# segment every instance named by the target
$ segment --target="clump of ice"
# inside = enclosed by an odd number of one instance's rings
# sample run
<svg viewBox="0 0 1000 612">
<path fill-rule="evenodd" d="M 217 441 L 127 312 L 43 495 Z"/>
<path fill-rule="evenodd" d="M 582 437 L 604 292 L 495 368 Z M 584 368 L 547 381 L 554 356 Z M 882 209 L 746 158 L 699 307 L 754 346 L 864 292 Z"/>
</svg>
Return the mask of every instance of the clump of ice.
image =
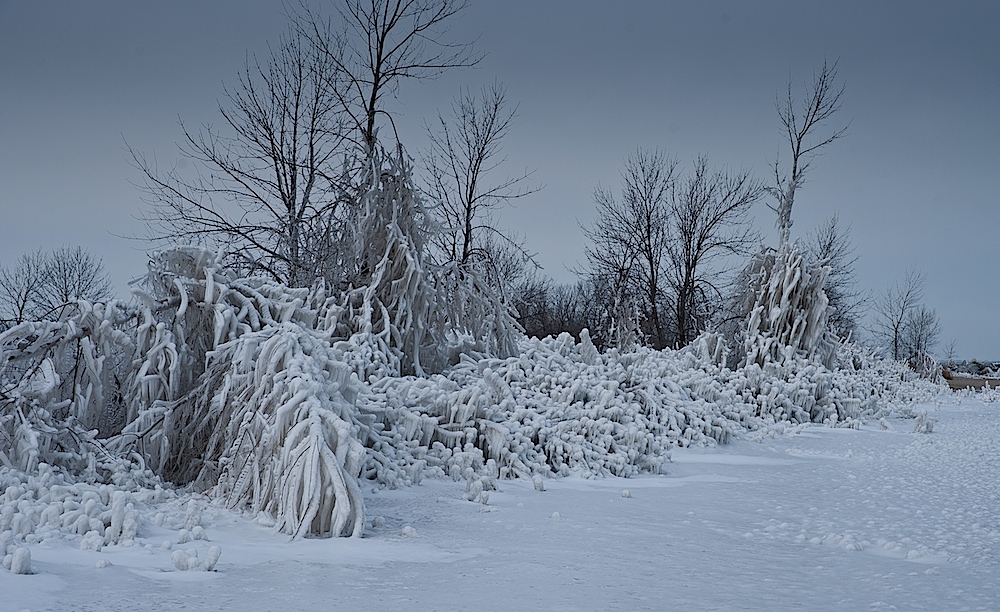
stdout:
<svg viewBox="0 0 1000 612">
<path fill-rule="evenodd" d="M 416 537 L 417 533 L 413 527 L 409 525 L 405 525 L 401 531 L 401 536 L 409 538 Z"/>
<path fill-rule="evenodd" d="M 30 549 L 26 547 L 22 547 L 16 549 L 12 555 L 10 570 L 13 574 L 32 574 Z"/>
<path fill-rule="evenodd" d="M 203 560 L 199 560 L 197 549 L 191 548 L 184 550 L 179 549 L 174 551 L 171 556 L 171 561 L 175 568 L 180 571 L 213 571 L 221 555 L 221 548 L 218 546 L 212 546 L 207 550 Z"/>
<path fill-rule="evenodd" d="M 87 531 L 80 543 L 80 550 L 99 552 L 101 551 L 104 545 L 104 537 L 97 530 Z"/>
<path fill-rule="evenodd" d="M 928 417 L 926 410 L 922 410 L 917 416 L 914 425 L 914 433 L 925 433 L 929 434 L 933 432 L 934 420 Z"/>
<path fill-rule="evenodd" d="M 221 547 L 216 545 L 210 547 L 206 552 L 205 558 L 202 563 L 202 568 L 206 571 L 213 571 L 222 553 Z"/>
</svg>

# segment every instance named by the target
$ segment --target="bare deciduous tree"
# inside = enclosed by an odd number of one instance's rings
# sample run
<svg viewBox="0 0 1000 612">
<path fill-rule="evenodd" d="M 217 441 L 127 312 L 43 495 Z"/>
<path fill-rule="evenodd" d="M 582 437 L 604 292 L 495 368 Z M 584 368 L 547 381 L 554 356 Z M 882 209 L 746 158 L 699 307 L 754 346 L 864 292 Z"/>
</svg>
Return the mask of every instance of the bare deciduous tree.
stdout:
<svg viewBox="0 0 1000 612">
<path fill-rule="evenodd" d="M 39 319 L 41 314 L 39 307 L 43 294 L 44 272 L 46 265 L 44 253 L 40 250 L 35 252 L 22 255 L 11 269 L 0 266 L 0 306 L 3 310 L 0 316 L 0 330 L 26 321 Z"/>
<path fill-rule="evenodd" d="M 429 191 L 434 201 L 444 229 L 438 242 L 445 260 L 466 264 L 479 261 L 490 267 L 496 266 L 494 249 L 489 246 L 498 243 L 506 245 L 523 259 L 531 259 L 518 242 L 498 229 L 492 215 L 498 206 L 536 192 L 539 188 L 526 185 L 530 172 L 502 178 L 492 184 L 488 182 L 491 174 L 506 160 L 501 152 L 501 141 L 507 134 L 517 109 L 508 106 L 505 87 L 498 83 L 483 88 L 479 99 L 466 90 L 453 102 L 451 119 L 439 115 L 436 130 L 428 129 L 431 146 L 424 159 L 429 176 Z"/>
<path fill-rule="evenodd" d="M 668 345 L 668 334 L 662 312 L 668 308 L 666 285 L 669 233 L 669 196 L 675 182 L 676 164 L 659 152 L 640 149 L 626 158 L 622 177 L 623 185 L 621 197 L 617 200 L 610 190 L 598 187 L 594 195 L 598 215 L 592 228 L 583 228 L 583 234 L 593 243 L 585 250 L 590 273 L 606 280 L 612 286 L 613 303 L 607 305 L 613 317 L 619 317 L 632 308 L 640 309 L 643 322 L 642 330 L 655 348 L 662 348 Z"/>
<path fill-rule="evenodd" d="M 589 264 L 588 274 L 595 287 L 609 293 L 605 308 L 628 319 L 635 314 L 627 314 L 630 305 L 638 306 L 641 322 L 640 329 L 655 348 L 687 345 L 720 309 L 711 307 L 722 303 L 722 271 L 715 268 L 718 259 L 730 254 L 745 254 L 757 238 L 746 220 L 750 209 L 763 193 L 762 187 L 745 172 L 731 173 L 710 170 L 706 156 L 698 157 L 689 175 L 680 176 L 675 162 L 666 159 L 658 152 L 640 151 L 626 159 L 621 200 L 616 200 L 610 191 L 599 188 L 595 193 L 598 214 L 593 228 L 584 228 L 584 234 L 595 244 L 586 251 Z"/>
<path fill-rule="evenodd" d="M 108 299 L 112 294 L 112 282 L 101 261 L 80 247 L 60 247 L 48 253 L 41 250 L 22 255 L 10 270 L 0 265 L 0 330 L 27 321 L 59 319 L 67 307 L 80 299 L 94 302 Z"/>
<path fill-rule="evenodd" d="M 718 308 L 711 309 L 711 305 L 721 306 L 723 294 L 718 271 L 713 269 L 714 261 L 726 255 L 746 255 L 758 238 L 746 220 L 750 209 L 763 193 L 763 188 L 745 172 L 729 173 L 709 170 L 707 158 L 703 156 L 696 159 L 692 172 L 671 190 L 669 201 L 669 234 L 668 247 L 670 262 L 669 283 L 673 289 L 674 343 L 676 347 L 685 346 L 702 330 Z"/>
<path fill-rule="evenodd" d="M 778 206 L 774 209 L 778 216 L 779 244 L 784 245 L 789 242 L 792 222 L 791 213 L 796 190 L 801 187 L 812 160 L 823 148 L 846 134 L 847 126 L 835 130 L 825 135 L 816 135 L 817 130 L 824 128 L 830 118 L 840 110 L 844 85 L 837 87 L 837 63 L 830 65 L 825 62 L 802 100 L 798 105 L 793 96 L 791 79 L 788 83 L 786 98 L 776 101 L 776 107 L 783 131 L 790 149 L 791 166 L 787 174 L 782 172 L 779 158 L 774 161 L 775 185 L 769 189 L 778 201 Z"/>
<path fill-rule="evenodd" d="M 875 313 L 873 333 L 890 351 L 893 359 L 900 360 L 909 357 L 908 350 L 907 328 L 910 319 L 922 300 L 925 275 L 911 269 L 906 274 L 902 282 L 898 281 L 884 291 L 875 304 Z"/>
<path fill-rule="evenodd" d="M 583 279 L 571 284 L 556 284 L 552 280 L 530 272 L 525 281 L 519 284 L 514 296 L 514 302 L 519 314 L 518 320 L 524 329 L 526 335 L 541 338 L 548 336 L 557 336 L 565 331 L 579 340 L 583 329 L 593 330 L 599 336 L 592 338 L 596 345 L 602 348 L 607 345 L 608 338 L 600 331 L 601 316 L 600 307 L 602 300 L 590 279 Z"/>
<path fill-rule="evenodd" d="M 42 297 L 41 304 L 44 315 L 56 318 L 61 316 L 66 305 L 80 299 L 92 302 L 107 300 L 112 296 L 113 289 L 110 277 L 104 268 L 103 262 L 78 245 L 73 247 L 60 247 L 49 254 L 44 272 L 45 279 L 42 285 Z"/>
<path fill-rule="evenodd" d="M 866 291 L 858 290 L 855 278 L 855 265 L 858 258 L 854 253 L 855 249 L 850 237 L 850 226 L 845 227 L 840 223 L 839 216 L 834 214 L 810 236 L 806 243 L 805 247 L 811 258 L 820 265 L 829 267 L 830 271 L 824 287 L 831 309 L 828 318 L 828 324 L 833 333 L 844 339 L 851 337 L 857 329 L 869 302 L 869 295 Z"/>
<path fill-rule="evenodd" d="M 333 87 L 341 107 L 349 118 L 355 142 L 365 155 L 376 147 L 379 115 L 393 121 L 385 108 L 386 97 L 396 96 L 402 81 L 433 78 L 452 68 L 474 66 L 482 57 L 473 52 L 471 45 L 445 40 L 449 22 L 467 7 L 467 0 L 343 0 L 337 3 L 337 20 L 325 19 L 303 2 L 294 20 L 295 26 L 315 44 L 337 67 L 336 78 L 341 86 Z"/>
<path fill-rule="evenodd" d="M 266 61 L 248 60 L 236 87 L 228 91 L 219 110 L 224 120 L 221 130 L 206 126 L 197 132 L 184 129 L 183 157 L 194 162 L 194 169 L 163 169 L 133 150 L 133 160 L 143 174 L 153 207 L 146 220 L 153 238 L 171 242 L 184 241 L 224 249 L 231 255 L 228 263 L 242 272 L 263 275 L 294 286 L 308 285 L 319 276 L 344 287 L 353 283 L 350 242 L 355 238 L 345 224 L 357 217 L 362 193 L 372 182 L 379 116 L 388 116 L 384 107 L 387 96 L 395 95 L 403 80 L 431 78 L 449 68 L 477 63 L 470 46 L 442 40 L 448 21 L 465 7 L 464 0 L 339 0 L 336 20 L 324 20 L 303 1 L 292 18 L 290 29 Z"/>
<path fill-rule="evenodd" d="M 935 311 L 921 304 L 915 308 L 908 314 L 905 328 L 906 358 L 913 359 L 926 354 L 930 354 L 938 343 L 941 332 L 941 326 L 937 315 Z"/>
<path fill-rule="evenodd" d="M 328 256 L 330 235 L 336 233 L 338 194 L 333 173 L 334 158 L 342 149 L 345 130 L 333 86 L 337 69 L 325 53 L 318 52 L 310 42 L 294 31 L 287 34 L 264 62 L 248 60 L 235 88 L 227 90 L 219 111 L 224 120 L 225 132 L 207 125 L 196 133 L 185 129 L 181 155 L 195 165 L 192 171 L 186 172 L 174 168 L 162 173 L 155 163 L 132 151 L 134 162 L 144 175 L 146 191 L 151 195 L 151 210 L 145 219 L 153 238 L 164 241 L 185 241 L 225 247 L 237 268 L 295 286 L 311 283 L 317 277 L 316 270 Z"/>
</svg>

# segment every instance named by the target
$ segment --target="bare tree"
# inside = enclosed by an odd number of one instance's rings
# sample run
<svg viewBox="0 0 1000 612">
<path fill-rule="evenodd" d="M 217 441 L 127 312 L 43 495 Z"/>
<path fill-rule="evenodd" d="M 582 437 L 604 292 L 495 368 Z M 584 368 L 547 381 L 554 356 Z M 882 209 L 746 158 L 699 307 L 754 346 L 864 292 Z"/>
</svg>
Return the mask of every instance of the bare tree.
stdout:
<svg viewBox="0 0 1000 612">
<path fill-rule="evenodd" d="M 189 241 L 227 249 L 236 267 L 296 286 L 311 283 L 330 255 L 329 239 L 336 236 L 338 205 L 342 203 L 333 166 L 337 154 L 342 151 L 345 129 L 338 105 L 335 64 L 296 31 L 287 33 L 265 61 L 248 60 L 234 89 L 226 89 L 224 102 L 219 108 L 225 131 L 207 125 L 195 133 L 185 128 L 181 154 L 195 165 L 192 173 L 174 169 L 163 172 L 154 163 L 132 150 L 133 160 L 145 177 L 145 188 L 151 196 L 151 212 L 145 217 L 152 238 L 164 241 Z"/>
<path fill-rule="evenodd" d="M 101 260 L 79 246 L 73 247 L 60 247 L 49 254 L 44 271 L 45 277 L 42 287 L 41 307 L 44 315 L 59 318 L 67 305 L 81 299 L 92 302 L 108 300 L 113 294 L 113 286 L 109 275 L 105 269 Z"/>
<path fill-rule="evenodd" d="M 603 347 L 607 345 L 607 337 L 600 331 L 601 316 L 600 307 L 602 300 L 591 279 L 582 279 L 572 284 L 557 284 L 550 279 L 530 272 L 526 282 L 519 283 L 514 298 L 514 302 L 519 314 L 518 320 L 524 329 L 526 335 L 541 338 L 548 336 L 557 336 L 565 331 L 579 340 L 583 329 L 587 328 L 598 335 L 592 338 L 596 345 Z"/>
<path fill-rule="evenodd" d="M 548 335 L 549 305 L 550 294 L 555 286 L 552 279 L 541 274 L 536 270 L 529 270 L 519 281 L 510 293 L 509 299 L 517 313 L 517 321 L 527 335 L 542 338 Z"/>
<path fill-rule="evenodd" d="M 906 357 L 911 360 L 932 352 L 939 340 L 941 332 L 941 326 L 937 315 L 935 311 L 921 304 L 909 312 L 905 327 L 905 335 Z"/>
<path fill-rule="evenodd" d="M 112 282 L 101 261 L 85 250 L 78 247 L 62 247 L 47 253 L 41 250 L 22 255 L 11 269 L 0 266 L 0 330 L 27 321 L 60 319 L 66 308 L 81 298 L 91 302 L 107 300 L 112 294 Z"/>
<path fill-rule="evenodd" d="M 956 354 L 956 345 L 957 341 L 953 338 L 946 345 L 944 351 L 947 362 L 949 367 L 953 367 L 955 362 Z"/>
<path fill-rule="evenodd" d="M 902 283 L 898 281 L 884 291 L 875 304 L 875 315 L 872 332 L 890 350 L 893 359 L 900 360 L 909 357 L 908 351 L 907 330 L 910 318 L 919 305 L 923 295 L 925 276 L 912 269 L 906 273 Z"/>
<path fill-rule="evenodd" d="M 612 192 L 600 188 L 594 193 L 599 212 L 592 228 L 584 228 L 584 233 L 594 244 L 586 250 L 589 266 L 588 274 L 598 294 L 607 293 L 605 308 L 626 313 L 630 304 L 638 304 L 642 322 L 640 328 L 656 348 L 687 345 L 718 311 L 723 298 L 724 270 L 717 269 L 716 264 L 727 255 L 745 255 L 757 239 L 746 219 L 750 209 L 763 193 L 763 188 L 745 172 L 711 171 L 706 157 L 698 157 L 687 177 L 678 173 L 676 164 L 655 151 L 640 151 L 626 159 L 621 200 L 616 200 Z"/>
<path fill-rule="evenodd" d="M 673 291 L 674 346 L 685 346 L 701 331 L 723 300 L 720 273 L 712 266 L 716 260 L 727 255 L 746 255 L 758 239 L 747 220 L 750 209 L 763 193 L 763 188 L 745 172 L 729 173 L 709 170 L 707 157 L 696 158 L 692 173 L 672 187 L 669 199 L 669 238 L 667 245 L 670 263 L 669 283 Z"/>
<path fill-rule="evenodd" d="M 444 259 L 465 265 L 479 260 L 492 267 L 497 266 L 495 249 L 489 248 L 491 244 L 504 243 L 527 261 L 530 257 L 518 242 L 498 229 L 492 215 L 499 206 L 535 192 L 538 188 L 525 185 L 531 173 L 526 172 L 513 176 L 506 176 L 493 183 L 488 182 L 491 174 L 506 160 L 501 151 L 501 141 L 508 133 L 517 109 L 508 105 L 505 87 L 498 83 L 483 88 L 479 99 L 466 90 L 453 102 L 451 119 L 446 119 L 439 113 L 436 131 L 428 128 L 431 146 L 423 159 L 429 175 L 429 191 L 434 201 L 444 229 L 439 240 Z"/>
<path fill-rule="evenodd" d="M 611 316 L 618 316 L 635 305 L 642 312 L 642 330 L 655 348 L 667 347 L 668 334 L 662 312 L 669 308 L 666 281 L 670 234 L 669 225 L 669 196 L 675 182 L 676 164 L 659 152 L 641 149 L 626 158 L 622 178 L 623 185 L 621 199 L 616 199 L 612 191 L 597 187 L 594 196 L 597 207 L 597 217 L 592 228 L 583 228 L 584 235 L 593 243 L 586 250 L 590 274 L 606 279 L 612 287 L 614 303 L 608 306 L 615 310 Z"/>
<path fill-rule="evenodd" d="M 357 217 L 362 191 L 372 185 L 379 116 L 389 117 L 384 108 L 386 97 L 396 95 L 401 80 L 432 78 L 450 67 L 470 65 L 479 60 L 468 46 L 443 40 L 448 23 L 466 4 L 457 0 L 339 0 L 337 20 L 323 20 L 304 1 L 292 18 L 290 29 L 265 61 L 248 60 L 236 87 L 227 91 L 219 110 L 224 120 L 221 130 L 206 125 L 196 132 L 185 129 L 181 154 L 195 164 L 192 171 L 158 168 L 155 162 L 132 150 L 133 161 L 143 174 L 152 209 L 146 219 L 152 238 L 168 242 L 183 241 L 224 248 L 230 255 L 229 263 L 242 272 L 263 275 L 294 286 L 307 285 L 320 276 L 339 286 L 351 285 L 357 262 L 347 261 L 354 238 L 347 221 Z"/>
<path fill-rule="evenodd" d="M 850 226 L 845 227 L 840 223 L 839 216 L 834 214 L 808 238 L 805 247 L 811 258 L 818 264 L 831 268 L 824 287 L 831 309 L 828 319 L 829 328 L 839 337 L 846 339 L 855 333 L 869 302 L 869 293 L 858 289 L 855 279 L 855 266 L 858 258 L 855 254 L 855 248 L 850 237 Z"/>
<path fill-rule="evenodd" d="M 776 106 L 780 122 L 790 150 L 790 170 L 786 173 L 782 172 L 779 157 L 774 164 L 775 185 L 769 190 L 778 201 L 778 206 L 774 209 L 778 216 L 779 244 L 784 245 L 789 242 L 792 222 L 791 213 L 796 190 L 803 185 L 805 175 L 810 168 L 811 160 L 825 147 L 846 134 L 847 126 L 833 130 L 823 136 L 817 134 L 840 109 L 844 85 L 837 87 L 837 63 L 829 64 L 825 62 L 800 103 L 796 103 L 792 91 L 792 83 L 789 79 L 785 100 L 777 99 Z"/>
<path fill-rule="evenodd" d="M 39 306 L 43 298 L 44 271 L 46 266 L 46 258 L 42 250 L 20 256 L 13 268 L 0 267 L 0 313 L 0 330 L 30 320 L 37 320 L 41 314 Z"/>
<path fill-rule="evenodd" d="M 339 104 L 348 117 L 355 144 L 362 148 L 363 156 L 373 150 L 378 140 L 379 116 L 385 117 L 392 125 L 392 117 L 385 109 L 386 98 L 397 96 L 401 82 L 433 78 L 452 68 L 474 66 L 482 57 L 474 53 L 470 44 L 456 43 L 445 39 L 449 22 L 466 8 L 467 0 L 342 0 L 337 3 L 337 20 L 324 19 L 304 2 L 300 3 L 294 25 L 316 45 L 336 67 L 336 78 L 340 86 L 330 88 L 336 92 Z"/>
</svg>

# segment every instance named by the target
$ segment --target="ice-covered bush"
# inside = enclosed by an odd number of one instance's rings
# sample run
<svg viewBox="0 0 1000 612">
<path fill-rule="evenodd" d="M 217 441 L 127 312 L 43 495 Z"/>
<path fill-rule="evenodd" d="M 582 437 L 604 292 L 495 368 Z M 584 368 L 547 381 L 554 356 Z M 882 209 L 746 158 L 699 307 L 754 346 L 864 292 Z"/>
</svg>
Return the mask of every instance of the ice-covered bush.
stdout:
<svg viewBox="0 0 1000 612">
<path fill-rule="evenodd" d="M 103 436 L 121 429 L 126 421 L 125 392 L 128 362 L 134 349 L 134 340 L 127 330 L 136 318 L 136 311 L 117 302 L 94 304 L 81 301 L 65 311 L 64 320 L 21 323 L 0 334 L 0 464 L 32 473 L 43 463 L 61 467 L 86 479 L 99 479 L 146 478 L 139 458 L 109 454 L 102 441 Z"/>
<path fill-rule="evenodd" d="M 754 258 L 744 276 L 750 283 L 748 295 L 753 300 L 748 310 L 745 337 L 746 364 L 756 364 L 762 367 L 769 362 L 779 362 L 794 359 L 796 355 L 817 360 L 828 368 L 832 367 L 836 354 L 836 342 L 828 331 L 828 300 L 823 289 L 830 268 L 809 263 L 799 251 L 797 243 L 783 243 L 777 251 L 764 250 Z"/>
<path fill-rule="evenodd" d="M 858 424 L 862 418 L 876 418 L 917 401 L 926 401 L 943 392 L 943 387 L 924 381 L 900 364 L 882 361 L 852 344 L 840 347 L 840 358 L 845 366 L 834 371 L 801 356 L 781 364 L 770 362 L 732 370 L 721 366 L 720 344 L 707 338 L 701 349 L 679 351 L 640 349 L 625 353 L 612 350 L 599 355 L 586 333 L 578 344 L 567 333 L 556 339 L 523 339 L 518 358 L 464 360 L 441 376 L 426 378 L 387 378 L 362 389 L 361 401 L 384 408 L 380 415 L 381 434 L 391 442 L 385 451 L 395 464 L 419 464 L 425 473 L 465 478 L 469 469 L 499 478 L 549 476 L 572 473 L 630 476 L 643 471 L 658 472 L 668 461 L 672 447 L 722 443 L 743 432 L 767 429 L 780 422 L 825 422 L 829 424 Z"/>
</svg>

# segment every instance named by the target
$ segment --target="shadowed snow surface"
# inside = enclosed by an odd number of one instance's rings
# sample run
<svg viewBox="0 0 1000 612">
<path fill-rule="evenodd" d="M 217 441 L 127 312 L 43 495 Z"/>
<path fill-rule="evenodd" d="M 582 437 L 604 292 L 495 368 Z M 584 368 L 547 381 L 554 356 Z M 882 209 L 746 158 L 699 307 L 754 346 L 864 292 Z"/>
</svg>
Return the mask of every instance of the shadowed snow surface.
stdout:
<svg viewBox="0 0 1000 612">
<path fill-rule="evenodd" d="M 30 545 L 33 575 L 16 575 L 0 569 L 0 609 L 7 610 L 362 610 L 665 610 L 1000 610 L 1000 405 L 952 400 L 924 407 L 935 422 L 932 434 L 914 434 L 914 420 L 889 419 L 894 431 L 881 431 L 877 425 L 856 430 L 806 426 L 789 434 L 706 449 L 675 450 L 665 477 L 547 479 L 541 492 L 529 481 L 502 481 L 486 505 L 464 501 L 464 484 L 440 479 L 397 491 L 364 489 L 370 525 L 363 539 L 288 540 L 246 518 L 204 504 L 199 521 L 207 538 L 178 543 L 190 501 L 184 498 L 137 508 L 143 519 L 133 546 L 106 545 L 98 552 L 80 549 L 80 535 L 55 537 Z M 216 571 L 177 571 L 171 562 L 172 551 L 193 549 L 203 559 L 211 545 L 222 548 Z"/>
</svg>

